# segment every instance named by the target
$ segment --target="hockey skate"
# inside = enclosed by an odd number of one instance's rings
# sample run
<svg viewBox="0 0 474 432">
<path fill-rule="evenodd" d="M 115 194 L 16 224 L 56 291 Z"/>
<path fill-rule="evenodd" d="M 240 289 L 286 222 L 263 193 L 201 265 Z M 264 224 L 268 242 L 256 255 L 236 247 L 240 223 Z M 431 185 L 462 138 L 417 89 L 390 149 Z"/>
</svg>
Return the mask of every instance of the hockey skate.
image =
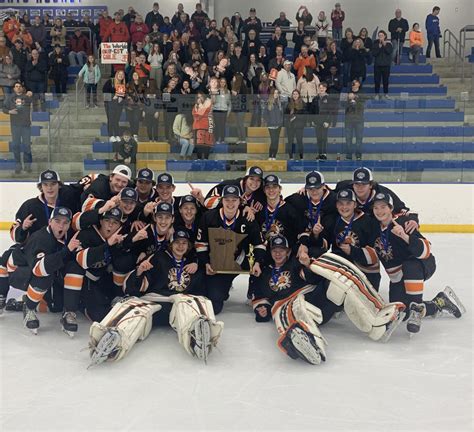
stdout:
<svg viewBox="0 0 474 432">
<path fill-rule="evenodd" d="M 4 295 L 0 295 L 0 315 L 2 315 L 4 310 L 6 306 L 6 297 Z"/>
<path fill-rule="evenodd" d="M 404 311 L 398 311 L 398 315 L 391 321 L 387 324 L 386 325 L 386 330 L 382 337 L 380 339 L 381 342 L 386 343 L 390 338 L 392 334 L 395 330 L 405 318 L 406 314 Z"/>
<path fill-rule="evenodd" d="M 314 340 L 314 336 L 303 329 L 303 328 L 299 323 L 287 330 L 287 331 L 283 339 L 279 342 L 281 346 L 291 358 L 295 359 L 300 358 L 311 364 L 317 365 L 326 360 L 325 356 L 319 348 Z"/>
<path fill-rule="evenodd" d="M 23 308 L 23 320 L 24 326 L 32 332 L 32 333 L 36 335 L 38 331 L 39 325 L 39 321 L 36 314 L 34 310 L 28 309 L 25 304 Z"/>
<path fill-rule="evenodd" d="M 24 303 L 23 296 L 21 300 L 19 300 L 14 298 L 10 298 L 7 302 L 6 305 L 5 310 L 10 311 L 18 312 L 22 312 Z"/>
<path fill-rule="evenodd" d="M 204 317 L 199 317 L 194 323 L 191 330 L 191 345 L 194 352 L 197 357 L 202 360 L 206 363 L 212 347 L 211 336 L 211 331 L 210 327 L 209 320 Z"/>
<path fill-rule="evenodd" d="M 117 346 L 120 342 L 121 338 L 119 332 L 114 329 L 108 329 L 101 338 L 98 342 L 96 346 L 91 353 L 91 362 L 88 367 L 88 369 L 93 366 L 95 366 L 104 362 L 113 354 L 117 351 Z"/>
<path fill-rule="evenodd" d="M 69 337 L 73 338 L 76 333 L 78 329 L 78 327 L 76 315 L 74 312 L 64 312 L 61 319 L 60 318 L 60 322 L 62 326 L 62 331 L 68 335 Z"/>
<path fill-rule="evenodd" d="M 444 312 L 459 318 L 466 312 L 466 308 L 455 293 L 451 287 L 447 286 L 444 290 L 438 293 L 432 301 L 435 303 L 439 310 L 435 316 L 438 316 Z"/>
<path fill-rule="evenodd" d="M 420 331 L 422 318 L 426 315 L 426 307 L 424 303 L 419 303 L 411 302 L 409 309 L 409 316 L 407 322 L 407 328 L 408 332 L 413 333 L 417 333 Z"/>
</svg>

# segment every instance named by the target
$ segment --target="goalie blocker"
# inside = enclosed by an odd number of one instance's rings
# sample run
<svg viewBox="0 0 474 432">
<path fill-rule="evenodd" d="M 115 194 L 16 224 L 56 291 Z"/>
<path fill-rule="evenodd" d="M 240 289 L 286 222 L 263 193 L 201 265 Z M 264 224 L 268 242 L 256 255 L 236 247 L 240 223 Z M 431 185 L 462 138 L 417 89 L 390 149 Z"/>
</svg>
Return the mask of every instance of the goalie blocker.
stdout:
<svg viewBox="0 0 474 432">
<path fill-rule="evenodd" d="M 94 322 L 90 329 L 90 345 L 91 367 L 106 361 L 117 361 L 126 356 L 137 341 L 145 339 L 150 333 L 153 323 L 153 315 L 161 311 L 163 303 L 173 303 L 169 317 L 169 322 L 178 334 L 178 341 L 190 355 L 206 361 L 212 349 L 217 343 L 222 333 L 224 324 L 220 321 L 216 321 L 211 302 L 204 297 L 190 295 L 178 294 L 167 297 L 156 294 L 148 294 L 142 297 L 129 297 L 116 304 L 100 323 Z"/>
</svg>

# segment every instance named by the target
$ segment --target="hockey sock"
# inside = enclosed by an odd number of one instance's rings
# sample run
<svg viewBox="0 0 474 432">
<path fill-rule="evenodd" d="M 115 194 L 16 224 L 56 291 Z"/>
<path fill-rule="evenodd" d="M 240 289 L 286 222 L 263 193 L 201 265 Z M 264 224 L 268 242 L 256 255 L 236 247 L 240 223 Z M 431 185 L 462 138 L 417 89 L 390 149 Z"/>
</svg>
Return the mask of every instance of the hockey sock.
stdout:
<svg viewBox="0 0 474 432">
<path fill-rule="evenodd" d="M 430 316 L 435 315 L 441 310 L 434 301 L 424 301 L 423 303 L 425 304 L 426 308 L 426 315 L 424 316 Z"/>
<path fill-rule="evenodd" d="M 37 306 L 41 301 L 42 300 L 45 293 L 45 291 L 42 291 L 29 285 L 28 287 L 26 299 L 25 303 L 26 303 L 27 308 L 31 310 L 35 310 Z"/>
<path fill-rule="evenodd" d="M 6 297 L 9 289 L 9 283 L 8 272 L 5 266 L 0 266 L 0 295 L 2 295 Z"/>
</svg>

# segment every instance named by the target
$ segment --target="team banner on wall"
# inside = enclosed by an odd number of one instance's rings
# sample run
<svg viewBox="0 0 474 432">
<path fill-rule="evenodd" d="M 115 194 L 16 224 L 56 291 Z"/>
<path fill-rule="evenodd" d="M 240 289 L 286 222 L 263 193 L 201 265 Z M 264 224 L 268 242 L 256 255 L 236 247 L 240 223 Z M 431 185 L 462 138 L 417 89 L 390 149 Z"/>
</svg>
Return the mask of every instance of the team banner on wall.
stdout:
<svg viewBox="0 0 474 432">
<path fill-rule="evenodd" d="M 2 21 L 9 16 L 12 11 L 21 17 L 25 12 L 32 19 L 36 16 L 42 17 L 46 14 L 53 19 L 56 17 L 65 17 L 67 13 L 71 13 L 73 19 L 80 21 L 82 20 L 84 16 L 89 15 L 94 22 L 97 22 L 103 10 L 107 10 L 107 6 L 76 6 L 77 2 L 69 1 L 71 2 L 47 2 L 39 3 L 35 0 L 30 2 L 32 6 L 18 6 L 14 3 L 0 0 L 0 21 Z M 22 5 L 29 3 L 26 1 L 22 1 Z"/>
<path fill-rule="evenodd" d="M 128 61 L 128 46 L 127 42 L 102 42 L 101 45 L 101 60 L 102 64 L 126 64 Z"/>
</svg>

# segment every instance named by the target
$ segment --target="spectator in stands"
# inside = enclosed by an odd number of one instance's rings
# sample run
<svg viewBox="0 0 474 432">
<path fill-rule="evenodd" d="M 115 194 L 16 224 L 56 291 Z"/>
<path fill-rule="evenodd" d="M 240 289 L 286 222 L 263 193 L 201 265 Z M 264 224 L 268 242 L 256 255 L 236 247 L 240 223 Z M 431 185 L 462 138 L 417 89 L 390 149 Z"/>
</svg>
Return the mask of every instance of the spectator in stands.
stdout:
<svg viewBox="0 0 474 432">
<path fill-rule="evenodd" d="M 41 54 L 37 49 L 33 49 L 31 53 L 31 59 L 26 63 L 25 72 L 25 80 L 27 89 L 33 92 L 33 109 L 38 108 L 39 111 L 42 111 L 44 107 L 44 94 L 46 90 L 47 80 L 48 64 L 46 56 Z"/>
<path fill-rule="evenodd" d="M 12 93 L 14 84 L 20 79 L 21 72 L 18 66 L 13 63 L 12 55 L 9 53 L 3 57 L 3 61 L 0 65 L 0 86 L 3 90 L 4 95 L 8 95 Z"/>
<path fill-rule="evenodd" d="M 181 34 L 187 31 L 189 23 L 188 17 L 187 14 L 183 14 L 185 13 L 181 14 L 180 18 L 173 27 Z"/>
<path fill-rule="evenodd" d="M 402 54 L 402 50 L 405 40 L 405 36 L 409 29 L 408 21 L 404 18 L 402 18 L 402 12 L 400 9 L 396 9 L 395 14 L 395 18 L 391 19 L 388 26 L 388 30 L 391 35 L 391 43 L 393 48 L 392 55 L 393 62 L 400 65 L 400 59 Z"/>
<path fill-rule="evenodd" d="M 243 52 L 244 54 L 247 58 L 251 55 L 249 54 L 253 54 L 257 55 L 259 51 L 259 49 L 262 44 L 258 36 L 257 32 L 253 29 L 252 29 L 248 31 L 243 47 Z"/>
<path fill-rule="evenodd" d="M 118 42 L 130 42 L 130 36 L 128 28 L 126 24 L 122 20 L 120 13 L 116 12 L 114 15 L 114 19 L 107 27 L 107 29 L 104 35 L 103 41 Z"/>
<path fill-rule="evenodd" d="M 298 22 L 301 21 L 303 22 L 305 27 L 310 26 L 312 22 L 313 18 L 311 14 L 306 6 L 300 6 L 296 14 L 296 19 Z"/>
<path fill-rule="evenodd" d="M 422 33 L 420 29 L 419 23 L 414 23 L 411 31 L 409 37 L 410 43 L 410 47 L 411 61 L 418 65 L 419 63 L 419 57 L 423 47 L 424 42 Z"/>
<path fill-rule="evenodd" d="M 47 27 L 52 27 L 54 25 L 53 21 L 48 13 L 45 13 L 44 12 L 42 21 L 44 26 Z"/>
<path fill-rule="evenodd" d="M 275 84 L 284 105 L 285 106 L 292 93 L 296 88 L 296 82 L 295 75 L 291 72 L 292 62 L 288 60 L 284 60 L 283 68 L 278 72 Z"/>
<path fill-rule="evenodd" d="M 188 21 L 188 28 L 187 33 L 188 31 L 190 41 L 193 41 L 200 42 L 201 38 L 201 34 L 198 28 L 195 26 L 193 21 Z"/>
<path fill-rule="evenodd" d="M 18 38 L 22 39 L 24 46 L 29 50 L 31 50 L 33 46 L 33 38 L 31 34 L 27 28 L 26 28 L 25 24 L 21 23 L 19 31 L 16 37 L 18 40 Z"/>
<path fill-rule="evenodd" d="M 297 73 L 297 81 L 305 74 L 306 67 L 310 67 L 311 69 L 315 70 L 317 66 L 316 58 L 313 54 L 309 55 L 308 52 L 308 48 L 305 44 L 301 48 L 301 53 L 296 59 L 294 63 L 294 68 Z"/>
<path fill-rule="evenodd" d="M 241 40 L 242 34 L 245 24 L 241 17 L 240 13 L 239 12 L 235 12 L 231 19 L 231 25 L 239 41 Z"/>
<path fill-rule="evenodd" d="M 347 87 L 350 78 L 351 58 L 351 54 L 352 44 L 354 40 L 354 34 L 351 28 L 348 27 L 345 31 L 345 36 L 341 42 L 341 47 L 343 63 L 343 87 Z"/>
<path fill-rule="evenodd" d="M 250 59 L 249 66 L 247 74 L 247 80 L 251 85 L 252 90 L 255 95 L 258 91 L 258 87 L 260 79 L 260 74 L 265 71 L 264 65 L 258 61 L 255 54 L 251 54 Z"/>
<path fill-rule="evenodd" d="M 364 126 L 364 115 L 365 101 L 363 97 L 360 93 L 360 84 L 357 80 L 353 80 L 351 84 L 351 90 L 348 95 L 345 104 L 345 146 L 346 160 L 352 160 L 352 156 L 355 152 L 356 160 L 361 160 L 362 156 L 362 145 Z M 355 136 L 355 146 L 353 143 L 353 139 Z"/>
<path fill-rule="evenodd" d="M 58 96 L 67 93 L 67 89 L 68 71 L 69 61 L 68 57 L 64 52 L 60 45 L 56 44 L 52 52 L 49 57 L 50 76 L 53 80 L 55 85 L 55 92 Z"/>
<path fill-rule="evenodd" d="M 350 76 L 351 81 L 357 79 L 361 84 L 365 81 L 366 77 L 367 53 L 364 47 L 361 39 L 358 38 L 353 41 L 351 52 L 350 50 L 351 69 Z"/>
<path fill-rule="evenodd" d="M 148 62 L 151 68 L 150 71 L 150 80 L 154 80 L 157 89 L 161 89 L 161 87 L 163 80 L 163 55 L 161 52 L 160 43 L 154 43 L 151 51 L 148 56 Z"/>
<path fill-rule="evenodd" d="M 0 36 L 0 63 L 4 62 L 4 60 L 7 55 L 11 55 L 11 53 L 10 49 L 7 45 L 6 43 L 6 39 L 4 36 Z"/>
<path fill-rule="evenodd" d="M 98 108 L 97 99 L 97 86 L 100 81 L 101 77 L 101 73 L 99 65 L 97 64 L 93 55 L 89 55 L 87 59 L 87 63 L 83 66 L 78 75 L 78 77 L 82 77 L 84 81 L 86 92 L 86 108 Z"/>
<path fill-rule="evenodd" d="M 268 41 L 266 45 L 268 50 L 268 54 L 272 59 L 276 54 L 276 48 L 278 45 L 282 46 L 284 50 L 286 49 L 287 45 L 287 43 L 286 34 L 283 34 L 280 26 L 276 26 L 271 38 Z"/>
<path fill-rule="evenodd" d="M 316 72 L 320 81 L 324 81 L 326 79 L 329 74 L 330 61 L 328 59 L 328 52 L 326 51 L 321 51 L 319 55 L 319 59 L 317 69 L 316 67 Z"/>
<path fill-rule="evenodd" d="M 334 40 L 338 43 L 340 42 L 342 38 L 343 22 L 345 18 L 345 12 L 341 9 L 341 5 L 338 1 L 335 6 L 331 13 L 332 29 L 332 36 Z"/>
<path fill-rule="evenodd" d="M 115 142 L 120 140 L 120 130 L 119 123 L 121 115 L 125 105 L 126 87 L 125 72 L 122 70 L 118 70 L 115 74 L 114 78 L 109 79 L 104 85 L 103 89 L 103 93 L 111 95 L 108 99 L 104 94 L 105 105 L 108 123 L 108 132 L 110 136 L 110 142 Z"/>
<path fill-rule="evenodd" d="M 269 156 L 268 160 L 276 160 L 276 156 L 278 152 L 280 134 L 283 125 L 284 115 L 283 116 L 284 110 L 281 101 L 280 94 L 277 88 L 272 88 L 270 92 L 263 116 L 267 125 L 270 137 Z"/>
<path fill-rule="evenodd" d="M 137 41 L 135 45 L 132 45 L 132 49 L 133 48 L 135 52 L 137 57 L 141 54 L 147 54 L 145 50 L 143 41 L 139 41 L 141 40 Z"/>
<path fill-rule="evenodd" d="M 160 29 L 160 31 L 164 34 L 170 35 L 173 29 L 173 27 L 168 16 L 165 16 L 164 19 L 164 23 Z"/>
<path fill-rule="evenodd" d="M 201 31 L 204 26 L 204 21 L 209 18 L 207 14 L 202 10 L 202 6 L 201 3 L 197 3 L 195 7 L 195 12 L 191 15 L 191 19 L 199 30 Z"/>
<path fill-rule="evenodd" d="M 180 155 L 180 159 L 184 160 L 187 159 L 191 159 L 194 148 L 193 118 L 191 111 L 186 111 L 183 113 L 179 113 L 176 117 L 173 124 L 173 132 L 177 138 L 180 146 L 181 146 Z"/>
<path fill-rule="evenodd" d="M 178 3 L 177 7 L 177 11 L 174 14 L 172 18 L 171 22 L 173 26 L 177 26 L 176 25 L 180 19 L 180 18 L 183 13 L 186 17 L 186 22 L 189 22 L 189 15 L 185 12 L 184 11 L 184 7 L 182 3 Z"/>
<path fill-rule="evenodd" d="M 381 80 L 383 83 L 384 98 L 388 99 L 390 70 L 393 48 L 391 44 L 387 39 L 387 35 L 385 31 L 381 30 L 378 33 L 378 40 L 373 44 L 372 53 L 374 60 L 374 76 L 376 99 L 379 98 Z"/>
<path fill-rule="evenodd" d="M 140 78 L 139 73 L 137 71 L 133 72 L 131 81 L 127 84 L 126 97 L 126 116 L 130 126 L 130 130 L 135 140 L 138 141 L 139 125 L 140 119 L 142 116 L 142 111 L 144 106 L 146 85 L 144 80 Z"/>
<path fill-rule="evenodd" d="M 258 35 L 259 35 L 262 29 L 262 25 L 261 21 L 256 15 L 256 9 L 252 7 L 249 11 L 249 17 L 245 20 L 244 24 L 244 28 L 243 30 L 246 35 L 248 35 L 250 31 L 250 30 L 254 30 L 257 36 Z"/>
<path fill-rule="evenodd" d="M 13 93 L 5 98 L 3 109 L 4 114 L 10 114 L 10 120 L 12 139 L 12 148 L 15 160 L 15 174 L 19 174 L 23 168 L 29 173 L 31 172 L 32 155 L 31 154 L 31 115 L 32 91 L 25 92 L 23 85 L 19 82 L 15 82 L 13 88 Z M 21 154 L 23 151 L 23 165 L 22 167 Z"/>
<path fill-rule="evenodd" d="M 51 29 L 50 32 L 51 40 L 51 45 L 54 46 L 58 43 L 62 48 L 66 47 L 66 28 L 63 24 L 61 18 L 57 17 L 54 21 L 54 25 Z"/>
<path fill-rule="evenodd" d="M 208 159 L 210 151 L 214 144 L 214 120 L 212 114 L 212 102 L 203 92 L 198 92 L 196 96 L 196 102 L 192 110 L 193 122 L 192 129 L 193 127 L 194 141 L 198 160 L 199 159 Z"/>
<path fill-rule="evenodd" d="M 303 134 L 307 116 L 306 105 L 299 92 L 296 88 L 292 93 L 290 100 L 285 111 L 285 123 L 287 130 L 287 145 L 286 150 L 290 160 L 294 160 L 294 154 L 297 153 L 302 161 L 304 155 L 303 146 Z M 296 147 L 295 149 L 294 142 L 296 136 Z"/>
<path fill-rule="evenodd" d="M 151 67 L 146 61 L 147 57 L 145 52 L 144 52 L 137 56 L 137 58 L 136 65 L 134 70 L 138 75 L 141 82 L 145 85 L 147 85 L 150 78 L 151 68 Z"/>
<path fill-rule="evenodd" d="M 343 57 L 342 52 L 338 49 L 336 41 L 335 42 L 334 40 L 329 43 L 327 51 L 328 63 L 329 67 L 331 66 L 329 65 L 334 65 L 339 69 L 340 69 L 342 65 Z"/>
<path fill-rule="evenodd" d="M 136 165 L 136 157 L 138 145 L 136 140 L 128 129 L 125 129 L 122 134 L 121 138 L 117 141 L 114 144 L 115 153 L 114 157 L 114 161 L 127 164 L 134 173 Z"/>
<path fill-rule="evenodd" d="M 428 44 L 426 52 L 426 58 L 430 58 L 431 50 L 434 43 L 435 49 L 435 53 L 437 58 L 441 58 L 439 43 L 439 39 L 441 38 L 441 33 L 439 19 L 438 15 L 440 11 L 440 7 L 436 6 L 432 9 L 432 13 L 426 17 L 425 25 L 427 33 Z"/>
<path fill-rule="evenodd" d="M 294 57 L 298 56 L 301 50 L 301 47 L 304 43 L 304 39 L 307 35 L 304 28 L 304 22 L 299 20 L 298 25 L 296 31 L 294 32 L 292 37 L 292 41 L 294 44 L 293 53 Z"/>
<path fill-rule="evenodd" d="M 17 21 L 15 12 L 11 12 L 9 17 L 6 18 L 3 23 L 3 27 L 2 27 L 4 35 L 11 41 L 9 42 L 14 42 L 16 35 L 17 35 L 20 28 L 20 24 L 18 20 Z"/>
<path fill-rule="evenodd" d="M 247 111 L 247 104 L 248 100 L 247 95 L 248 91 L 244 79 L 244 75 L 240 73 L 236 73 L 232 78 L 231 87 L 231 94 L 232 112 L 234 113 L 236 121 L 237 137 L 236 144 L 246 144 L 246 139 L 245 114 Z"/>
<path fill-rule="evenodd" d="M 157 43 L 162 44 L 163 40 L 163 34 L 160 30 L 158 24 L 154 23 L 152 26 L 152 29 L 150 33 L 149 34 L 151 44 Z"/>
<path fill-rule="evenodd" d="M 25 12 L 22 16 L 23 17 L 19 20 L 20 24 L 24 24 L 27 28 L 31 27 L 31 23 L 29 15 Z"/>
<path fill-rule="evenodd" d="M 78 26 L 79 25 L 78 21 L 74 20 L 71 13 L 69 12 L 66 14 L 66 18 L 63 23 L 64 27 L 69 28 L 73 28 Z"/>
<path fill-rule="evenodd" d="M 238 39 L 236 35 L 233 30 L 232 26 L 230 25 L 226 27 L 223 39 L 224 39 L 223 44 L 223 48 L 226 52 L 229 44 L 234 44 L 238 42 Z"/>
<path fill-rule="evenodd" d="M 252 127 L 261 127 L 262 115 L 265 110 L 267 104 L 270 91 L 271 90 L 270 81 L 267 73 L 262 72 L 260 76 L 260 81 L 258 87 L 257 94 L 256 98 L 254 95 L 254 112 L 252 113 L 251 124 Z"/>
<path fill-rule="evenodd" d="M 135 22 L 137 14 L 133 6 L 129 6 L 127 12 L 124 16 L 122 12 L 121 15 L 123 21 L 126 25 L 130 32 L 131 25 Z"/>
<path fill-rule="evenodd" d="M 160 14 L 159 9 L 159 3 L 154 1 L 153 5 L 152 10 L 148 12 L 145 18 L 145 23 L 150 30 L 153 26 L 153 24 L 157 24 L 160 28 L 164 23 L 164 20 L 162 15 Z M 178 11 L 179 9 L 179 4 L 178 6 Z"/>
<path fill-rule="evenodd" d="M 84 15 L 82 21 L 81 21 L 79 26 L 84 28 L 88 28 L 90 31 L 90 33 L 88 35 L 86 32 L 87 37 L 90 39 L 91 39 L 96 30 L 96 26 L 92 20 L 91 19 L 90 15 L 86 15 L 88 14 Z"/>
<path fill-rule="evenodd" d="M 372 58 L 371 51 L 373 46 L 373 42 L 371 38 L 368 36 L 368 32 L 367 28 L 363 27 L 360 31 L 358 36 L 357 37 L 362 40 L 363 44 L 363 46 L 367 54 L 367 63 L 368 65 L 372 64 Z"/>
<path fill-rule="evenodd" d="M 112 18 L 108 15 L 107 9 L 105 9 L 101 14 L 98 21 L 99 35 L 99 43 L 107 40 L 106 39 L 105 37 L 108 33 L 108 29 L 109 27 L 113 22 Z"/>
<path fill-rule="evenodd" d="M 68 56 L 70 65 L 73 66 L 79 65 L 78 66 L 82 67 L 87 60 L 87 56 L 92 53 L 89 38 L 83 34 L 80 28 L 76 28 L 73 36 L 69 40 L 69 48 L 70 50 Z"/>
<path fill-rule="evenodd" d="M 216 20 L 211 20 L 210 24 L 210 28 L 205 37 L 205 42 L 207 58 L 207 63 L 210 65 L 213 61 L 216 54 L 222 47 L 223 37 L 217 28 L 217 24 Z"/>
<path fill-rule="evenodd" d="M 41 17 L 37 15 L 37 16 L 34 17 L 33 25 L 29 28 L 29 30 L 32 36 L 33 42 L 34 43 L 39 43 L 42 48 L 45 48 L 46 46 L 47 31 L 44 25 L 41 20 Z"/>
<path fill-rule="evenodd" d="M 225 35 L 226 31 L 226 30 L 228 27 L 231 28 L 231 25 L 230 18 L 226 16 L 226 17 L 223 18 L 221 23 L 221 27 L 219 30 L 222 35 Z"/>
<path fill-rule="evenodd" d="M 315 25 L 318 44 L 319 49 L 325 49 L 326 47 L 326 39 L 328 35 L 329 25 L 329 23 L 326 16 L 324 11 L 320 11 L 318 15 L 318 19 L 316 21 Z"/>
<path fill-rule="evenodd" d="M 143 112 L 142 116 L 147 129 L 147 133 L 149 142 L 155 142 L 159 140 L 159 114 L 156 91 L 157 92 L 157 88 L 151 83 L 149 88 L 147 90 L 146 98 Z M 160 89 L 158 91 L 161 95 Z"/>
<path fill-rule="evenodd" d="M 331 112 L 330 121 L 332 127 L 336 126 L 337 122 L 339 107 L 339 103 L 340 95 L 342 88 L 342 83 L 338 69 L 335 65 L 331 65 L 329 70 L 330 74 L 326 81 L 328 88 L 330 107 Z"/>
<path fill-rule="evenodd" d="M 261 63 L 264 67 L 265 72 L 266 71 L 269 71 L 269 58 L 266 52 L 266 48 L 262 45 L 263 46 L 260 46 L 259 52 L 257 56 L 257 62 Z M 282 46 L 281 49 L 282 51 Z"/>
<path fill-rule="evenodd" d="M 289 27 L 291 24 L 291 22 L 287 19 L 286 14 L 284 11 L 281 11 L 279 15 L 279 18 L 275 19 L 273 23 L 272 22 L 272 26 L 277 27 L 275 26 L 285 27 Z"/>
<path fill-rule="evenodd" d="M 327 92 L 327 82 L 320 82 L 318 90 L 318 96 L 313 99 L 310 110 L 311 114 L 313 114 L 316 137 L 318 148 L 318 155 L 317 159 L 322 160 L 327 160 L 327 149 L 328 133 L 330 125 L 331 109 L 331 105 L 328 93 Z"/>
<path fill-rule="evenodd" d="M 230 71 L 233 77 L 234 76 L 239 73 L 243 76 L 247 73 L 248 67 L 248 58 L 242 54 L 242 47 L 240 44 L 236 44 L 234 54 L 230 58 Z"/>
<path fill-rule="evenodd" d="M 130 81 L 132 73 L 133 73 L 137 64 L 137 58 L 136 51 L 132 50 L 129 54 L 129 58 L 127 64 L 126 63 L 125 68 L 126 82 Z"/>
<path fill-rule="evenodd" d="M 273 69 L 277 69 L 275 70 L 279 71 L 283 68 L 283 64 L 285 60 L 284 51 L 284 47 L 280 45 L 279 44 L 276 48 L 275 57 L 271 58 L 268 63 L 268 70 L 270 71 Z"/>
<path fill-rule="evenodd" d="M 27 57 L 27 52 L 25 48 L 24 50 L 22 39 L 18 39 L 14 41 L 14 45 L 11 49 L 11 53 L 14 64 L 18 66 L 21 72 L 21 79 L 20 77 L 21 82 L 25 82 L 26 71 Z"/>
<path fill-rule="evenodd" d="M 307 106 L 307 110 L 309 113 L 309 106 L 314 98 L 318 95 L 320 81 L 318 77 L 314 74 L 314 70 L 309 66 L 307 66 L 303 75 L 297 82 L 297 89 L 299 92 L 303 101 L 304 101 Z"/>
<path fill-rule="evenodd" d="M 143 18 L 140 14 L 136 14 L 135 20 L 131 25 L 130 29 L 131 43 L 135 45 L 138 41 L 143 42 L 145 35 L 149 33 L 149 27 L 143 22 Z"/>
<path fill-rule="evenodd" d="M 228 88 L 226 79 L 223 77 L 219 79 L 219 82 L 217 94 L 212 95 L 211 97 L 213 105 L 213 111 L 215 126 L 215 139 L 217 144 L 224 144 L 226 136 L 226 126 L 227 118 L 231 111 L 232 105 L 230 92 Z"/>
</svg>

